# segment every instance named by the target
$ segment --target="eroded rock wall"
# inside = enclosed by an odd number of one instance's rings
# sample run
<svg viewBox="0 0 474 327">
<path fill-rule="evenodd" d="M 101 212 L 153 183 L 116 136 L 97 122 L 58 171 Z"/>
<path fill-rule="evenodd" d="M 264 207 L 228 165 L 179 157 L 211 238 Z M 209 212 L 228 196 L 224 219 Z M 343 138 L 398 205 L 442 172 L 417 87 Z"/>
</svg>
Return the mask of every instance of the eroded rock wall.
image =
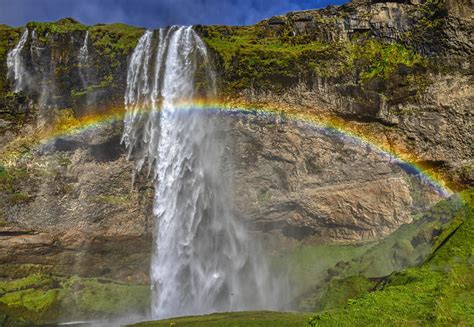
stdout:
<svg viewBox="0 0 474 327">
<path fill-rule="evenodd" d="M 151 245 L 153 187 L 146 175 L 139 175 L 132 187 L 132 163 L 126 160 L 120 141 L 122 127 L 120 120 L 66 136 L 47 137 L 39 145 L 40 130 L 72 121 L 116 107 L 121 111 L 129 57 L 143 29 L 117 25 L 87 27 L 70 19 L 53 23 L 29 23 L 28 28 L 31 35 L 22 53 L 25 65 L 34 82 L 19 93 L 13 93 L 12 83 L 6 79 L 6 54 L 18 41 L 22 29 L 0 26 L 2 41 L 0 49 L 1 171 L 0 261 L 2 277 L 19 277 L 35 271 L 43 271 L 66 275 L 106 276 L 139 281 L 147 281 Z M 398 148 L 402 147 L 449 176 L 453 185 L 462 188 L 472 184 L 472 70 L 470 64 L 472 56 L 472 18 L 460 9 L 470 4 L 407 3 L 378 3 L 354 2 L 344 6 L 275 17 L 250 27 L 197 27 L 213 52 L 222 97 L 254 104 L 269 103 L 336 115 L 350 124 L 361 125 Z M 305 243 L 358 242 L 381 238 L 411 220 L 414 214 L 430 206 L 438 197 L 399 166 L 379 156 L 370 149 L 307 126 L 258 116 L 241 115 L 226 120 L 221 131 L 232 136 L 228 149 L 233 175 L 235 213 L 271 244 L 282 246 Z M 77 59 L 87 28 L 90 32 L 90 62 L 84 66 Z M 416 24 L 424 17 L 425 25 L 418 36 L 409 34 L 421 27 Z M 86 85 L 81 78 L 81 69 L 89 72 Z M 432 42 L 433 34 L 442 36 Z"/>
</svg>

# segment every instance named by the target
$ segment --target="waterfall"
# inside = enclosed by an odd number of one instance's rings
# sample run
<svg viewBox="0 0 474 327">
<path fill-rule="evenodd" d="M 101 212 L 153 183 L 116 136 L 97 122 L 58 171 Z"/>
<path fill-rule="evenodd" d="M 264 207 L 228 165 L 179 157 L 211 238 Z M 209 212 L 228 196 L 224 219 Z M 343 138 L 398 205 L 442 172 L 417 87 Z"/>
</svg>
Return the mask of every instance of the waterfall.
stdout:
<svg viewBox="0 0 474 327">
<path fill-rule="evenodd" d="M 89 91 L 88 87 L 94 79 L 94 74 L 95 73 L 91 72 L 89 60 L 89 31 L 86 31 L 83 42 L 78 54 L 78 72 L 81 82 L 82 90 L 85 91 L 85 105 L 87 111 L 89 107 L 95 104 L 95 96 Z"/>
<path fill-rule="evenodd" d="M 17 45 L 8 53 L 7 58 L 7 77 L 13 82 L 14 88 L 15 93 L 22 91 L 24 89 L 26 81 L 24 80 L 27 78 L 24 63 L 22 58 L 21 53 L 28 38 L 28 29 L 25 29 Z"/>
<path fill-rule="evenodd" d="M 152 295 L 152 313 L 154 318 L 250 309 L 276 309 L 278 297 L 275 292 L 278 288 L 269 274 L 265 258 L 259 254 L 258 248 L 241 222 L 233 215 L 230 177 L 223 173 L 230 168 L 224 157 L 225 137 L 218 133 L 218 119 L 201 110 L 193 110 L 191 105 L 184 107 L 182 103 L 191 103 L 196 96 L 195 80 L 199 69 L 204 69 L 208 96 L 212 96 L 215 91 L 215 80 L 206 47 L 192 27 L 175 27 L 161 29 L 157 32 L 146 31 L 139 41 L 132 55 L 128 70 L 125 100 L 126 113 L 123 139 L 130 157 L 134 157 L 139 172 L 147 161 L 149 174 L 155 181 L 154 215 L 156 219 L 154 245 L 151 269 Z"/>
<path fill-rule="evenodd" d="M 79 74 L 81 81 L 83 89 L 86 89 L 88 85 L 87 70 L 88 57 L 89 53 L 88 46 L 89 35 L 89 31 L 87 31 L 84 38 L 83 44 L 80 49 L 79 52 L 78 58 L 79 68 Z"/>
<path fill-rule="evenodd" d="M 83 65 L 83 64 L 87 63 L 88 57 L 88 45 L 89 35 L 89 31 L 86 31 L 82 47 L 80 48 L 79 55 L 79 63 Z"/>
</svg>

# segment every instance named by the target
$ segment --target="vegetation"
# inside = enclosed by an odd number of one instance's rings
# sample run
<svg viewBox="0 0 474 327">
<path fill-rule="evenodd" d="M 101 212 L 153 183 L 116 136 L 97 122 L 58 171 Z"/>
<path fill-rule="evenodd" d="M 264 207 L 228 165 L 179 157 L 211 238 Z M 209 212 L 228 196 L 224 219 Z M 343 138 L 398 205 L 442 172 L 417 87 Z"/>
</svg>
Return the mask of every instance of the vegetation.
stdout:
<svg viewBox="0 0 474 327">
<path fill-rule="evenodd" d="M 82 24 L 75 20 L 71 18 L 65 18 L 59 20 L 55 22 L 30 22 L 26 25 L 29 30 L 35 30 L 37 36 L 40 41 L 46 42 L 49 34 L 63 34 L 87 29 L 87 26 Z"/>
<path fill-rule="evenodd" d="M 119 23 L 106 25 L 100 24 L 90 27 L 91 39 L 95 47 L 102 49 L 102 53 L 110 56 L 119 55 L 127 55 L 134 49 L 140 37 L 141 37 L 145 29 Z"/>
<path fill-rule="evenodd" d="M 350 53 L 351 66 L 356 65 L 365 68 L 361 71 L 360 76 L 364 82 L 376 78 L 387 79 L 396 72 L 399 67 L 412 68 L 415 66 L 424 64 L 424 59 L 418 54 L 397 43 L 383 43 L 374 39 L 370 39 L 365 41 L 356 43 L 351 46 Z"/>
<path fill-rule="evenodd" d="M 149 306 L 149 285 L 141 285 L 126 284 L 107 279 L 95 278 L 81 278 L 77 277 L 65 278 L 39 274 L 34 274 L 22 279 L 10 281 L 0 281 L 0 312 L 5 313 L 4 320 L 16 324 L 26 325 L 57 322 L 61 317 L 67 317 L 73 319 L 105 318 L 131 312 L 144 312 Z"/>
<path fill-rule="evenodd" d="M 326 71 L 338 68 L 337 60 L 338 56 L 333 57 L 338 51 L 339 47 L 332 44 L 315 41 L 298 44 L 292 44 L 277 36 L 266 35 L 261 27 L 257 26 L 235 27 L 214 26 L 206 28 L 203 37 L 209 48 L 220 58 L 223 69 L 227 72 L 226 81 L 229 90 L 237 90 L 254 86 L 261 88 L 274 88 L 279 90 L 307 72 L 308 66 L 314 70 Z M 328 61 L 318 60 L 326 57 Z"/>
<path fill-rule="evenodd" d="M 304 326 L 309 317 L 309 314 L 278 312 L 257 311 L 255 312 L 241 312 L 219 313 L 201 316 L 186 317 L 149 322 L 140 323 L 132 326 L 155 327 L 165 327 L 174 326 L 179 327 L 184 326 L 235 327 L 245 327 L 249 326 L 262 327 L 268 326 L 275 327 L 280 327 Z"/>
<path fill-rule="evenodd" d="M 360 297 L 351 299 L 340 309 L 324 311 L 311 319 L 311 326 L 349 326 L 394 325 L 419 326 L 424 325 L 450 325 L 469 326 L 474 323 L 474 299 L 472 295 L 474 291 L 474 263 L 473 259 L 474 251 L 474 190 L 462 192 L 465 204 L 457 213 L 455 218 L 448 229 L 438 237 L 433 253 L 430 258 L 419 267 L 410 268 L 390 276 L 380 290 L 368 293 Z"/>
<path fill-rule="evenodd" d="M 9 91 L 9 84 L 7 80 L 7 67 L 6 63 L 8 51 L 15 46 L 19 39 L 21 33 L 19 28 L 12 28 L 6 25 L 0 25 L 0 106 L 3 107 L 0 113 L 0 118 L 4 119 L 6 118 L 15 119 L 15 117 L 7 117 L 7 115 L 3 113 L 8 105 L 8 100 L 15 96 Z M 2 102 L 1 98 L 5 98 Z"/>
<path fill-rule="evenodd" d="M 14 168 L 8 168 L 0 164 L 0 192 L 5 192 L 11 194 L 15 192 L 16 188 L 20 182 L 25 180 L 29 177 L 26 169 Z"/>
<path fill-rule="evenodd" d="M 127 208 L 132 206 L 133 200 L 129 194 L 125 195 L 99 195 L 92 198 L 95 202 L 107 204 L 115 206 L 119 206 Z"/>
<path fill-rule="evenodd" d="M 345 280 L 341 285 L 337 282 L 355 276 L 361 276 L 362 279 L 350 279 L 349 283 L 358 282 L 362 284 L 350 286 L 356 289 L 364 289 L 369 279 L 376 280 L 407 267 L 421 264 L 430 254 L 433 248 L 434 236 L 445 230 L 450 230 L 457 214 L 463 204 L 459 197 L 455 196 L 451 198 L 440 202 L 427 212 L 415 217 L 412 223 L 404 225 L 390 235 L 378 241 L 363 244 L 343 245 L 303 245 L 296 249 L 281 253 L 271 259 L 276 271 L 287 271 L 293 293 L 291 297 L 297 297 L 292 304 L 299 310 L 312 311 L 326 307 L 327 303 L 340 301 L 326 298 L 331 294 L 330 289 L 341 286 L 341 292 L 345 294 L 351 294 L 342 287 L 350 288 Z"/>
<path fill-rule="evenodd" d="M 251 87 L 266 89 L 272 89 L 278 92 L 288 84 L 293 84 L 300 79 L 313 76 L 339 78 L 347 78 L 356 73 L 356 81 L 360 81 L 361 85 L 373 79 L 380 79 L 387 80 L 402 69 L 421 68 L 426 65 L 425 60 L 417 53 L 398 43 L 381 41 L 360 36 L 351 41 L 329 42 L 316 40 L 310 35 L 303 35 L 296 37 L 287 37 L 287 30 L 281 35 L 272 32 L 260 25 L 255 26 L 235 27 L 216 26 L 206 27 L 203 32 L 204 39 L 208 46 L 220 60 L 220 64 L 226 73 L 223 83 L 228 92 Z M 405 76 L 402 78 L 414 78 L 411 76 Z M 411 71 L 407 75 L 413 75 Z"/>
</svg>

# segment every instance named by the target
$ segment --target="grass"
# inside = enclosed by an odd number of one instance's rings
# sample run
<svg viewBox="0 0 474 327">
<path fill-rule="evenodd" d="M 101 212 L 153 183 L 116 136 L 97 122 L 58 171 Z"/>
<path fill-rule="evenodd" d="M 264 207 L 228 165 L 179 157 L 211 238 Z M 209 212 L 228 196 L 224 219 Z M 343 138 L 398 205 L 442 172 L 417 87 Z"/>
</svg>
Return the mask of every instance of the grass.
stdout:
<svg viewBox="0 0 474 327">
<path fill-rule="evenodd" d="M 336 281 L 355 276 L 362 276 L 363 280 L 352 280 L 362 282 L 367 281 L 367 278 L 380 278 L 401 270 L 407 267 L 421 264 L 430 254 L 433 248 L 434 236 L 442 231 L 451 229 L 457 213 L 462 205 L 462 201 L 455 196 L 448 200 L 441 201 L 430 210 L 419 217 L 415 217 L 413 222 L 402 226 L 390 235 L 378 241 L 364 244 L 344 245 L 303 245 L 297 248 L 272 257 L 273 271 L 286 271 L 289 278 L 292 291 L 289 297 L 295 299 L 292 304 L 299 310 L 310 311 L 327 306 L 325 302 L 331 301 L 330 288 L 337 286 Z M 351 285 L 356 288 L 362 285 Z M 347 294 L 346 299 L 351 298 Z"/>
<path fill-rule="evenodd" d="M 378 325 L 401 326 L 447 326 L 473 326 L 474 320 L 474 190 L 469 190 L 461 194 L 465 204 L 457 213 L 450 227 L 439 236 L 431 256 L 420 266 L 407 269 L 391 275 L 386 283 L 379 291 L 373 292 L 351 299 L 343 306 L 335 310 L 329 310 L 318 314 L 311 319 L 311 326 L 374 326 Z"/>
<path fill-rule="evenodd" d="M 276 327 L 281 326 L 289 327 L 294 326 L 304 326 L 310 316 L 309 314 L 282 312 L 258 311 L 250 311 L 248 312 L 217 313 L 208 315 L 176 318 L 158 321 L 140 323 L 132 326 L 148 327 L 164 327 L 199 326 L 240 327 L 253 326 L 258 327 L 272 326 Z"/>
<path fill-rule="evenodd" d="M 355 245 L 305 245 L 300 247 L 295 250 L 289 251 L 273 258 L 272 259 L 273 270 L 280 271 L 284 269 L 288 270 L 288 274 L 292 288 L 292 293 L 289 297 L 298 295 L 321 284 L 326 277 L 328 269 L 335 266 L 338 262 L 345 261 L 349 261 L 354 258 L 363 255 L 374 244 L 368 244 L 359 246 Z"/>
</svg>

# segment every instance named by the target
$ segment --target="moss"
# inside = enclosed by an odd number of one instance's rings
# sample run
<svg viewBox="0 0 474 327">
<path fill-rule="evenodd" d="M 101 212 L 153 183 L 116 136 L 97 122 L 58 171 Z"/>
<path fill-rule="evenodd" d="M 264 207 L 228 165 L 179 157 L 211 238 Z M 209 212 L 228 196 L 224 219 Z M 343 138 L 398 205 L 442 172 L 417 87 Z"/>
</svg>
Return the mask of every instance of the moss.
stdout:
<svg viewBox="0 0 474 327">
<path fill-rule="evenodd" d="M 82 278 L 76 277 L 66 278 L 37 274 L 21 279 L 0 282 L 0 308 L 9 318 L 23 321 L 27 324 L 54 323 L 60 318 L 67 319 L 81 319 L 104 318 L 129 312 L 141 313 L 149 307 L 150 289 L 148 285 L 137 285 L 121 283 L 112 280 L 96 278 Z"/>
<path fill-rule="evenodd" d="M 419 79 L 415 78 L 426 65 L 425 59 L 420 55 L 400 44 L 395 42 L 384 42 L 363 37 L 357 38 L 352 41 L 324 42 L 316 40 L 310 35 L 287 36 L 286 34 L 278 35 L 270 32 L 260 25 L 237 27 L 213 26 L 203 28 L 202 34 L 205 42 L 218 59 L 219 64 L 225 73 L 222 79 L 224 91 L 230 93 L 247 88 L 268 89 L 279 92 L 291 84 L 295 84 L 302 79 L 309 79 L 314 76 L 344 80 L 354 76 L 357 84 L 364 85 L 373 80 L 379 79 L 387 81 L 393 79 L 399 84 L 405 84 L 416 85 Z"/>
<path fill-rule="evenodd" d="M 74 90 L 74 88 L 71 92 L 72 97 L 82 97 L 87 95 L 93 92 L 98 90 L 107 88 L 113 85 L 113 76 L 109 74 L 102 79 L 99 84 L 93 84 L 87 85 L 86 89 L 78 90 Z"/>
<path fill-rule="evenodd" d="M 7 53 L 15 46 L 19 39 L 21 34 L 21 28 L 12 28 L 5 25 L 1 25 L 0 28 L 0 97 L 3 98 L 8 96 L 9 91 L 9 83 L 7 79 L 7 67 L 6 63 L 7 57 Z"/>
<path fill-rule="evenodd" d="M 132 199 L 130 195 L 99 195 L 92 198 L 95 202 L 113 205 L 114 206 L 131 207 L 133 199 Z"/>
<path fill-rule="evenodd" d="M 335 326 L 398 325 L 427 325 L 438 326 L 453 325 L 468 326 L 474 324 L 474 299 L 472 295 L 474 291 L 474 210 L 473 203 L 474 189 L 460 193 L 464 201 L 464 206 L 458 210 L 454 220 L 445 233 L 439 234 L 432 256 L 419 267 L 414 267 L 392 275 L 382 289 L 351 300 L 348 304 L 337 310 L 321 312 L 311 319 L 311 326 Z"/>
<path fill-rule="evenodd" d="M 53 22 L 29 22 L 26 26 L 31 30 L 35 30 L 39 38 L 46 38 L 48 33 L 61 34 L 72 32 L 79 30 L 86 30 L 87 26 L 80 23 L 70 18 L 66 18 Z"/>
<path fill-rule="evenodd" d="M 21 308 L 23 310 L 27 311 L 31 311 L 32 314 L 36 313 L 41 314 L 47 311 L 54 305 L 57 300 L 58 292 L 57 290 L 36 290 L 32 288 L 28 289 L 14 292 L 3 295 L 0 299 L 1 302 L 5 304 L 11 309 Z"/>
<path fill-rule="evenodd" d="M 333 280 L 328 286 L 323 296 L 318 302 L 316 309 L 318 311 L 328 310 L 340 307 L 347 304 L 348 300 L 362 295 L 367 293 L 374 288 L 376 283 L 371 281 L 363 276 L 352 276 L 347 278 Z"/>
<path fill-rule="evenodd" d="M 4 280 L 0 281 L 0 294 L 3 294 L 11 292 L 19 291 L 33 287 L 40 288 L 48 285 L 52 282 L 52 278 L 48 276 L 39 274 L 32 274 L 27 277 L 11 281 L 6 281 Z"/>
<path fill-rule="evenodd" d="M 376 78 L 388 79 L 401 66 L 411 68 L 417 65 L 424 65 L 424 59 L 418 54 L 397 43 L 385 43 L 372 39 L 361 42 L 357 42 L 353 45 L 350 45 L 350 66 L 348 67 L 357 66 L 362 67 L 360 74 L 360 76 L 363 82 Z"/>
<path fill-rule="evenodd" d="M 113 282 L 112 280 L 102 279 L 81 279 L 76 277 L 70 279 L 63 284 L 64 289 L 73 292 L 73 297 L 67 298 L 65 295 L 62 300 L 66 303 L 73 302 L 76 307 L 78 312 L 97 317 L 100 316 L 109 316 L 120 313 L 121 314 L 129 312 L 139 313 L 149 307 L 150 289 L 148 285 L 130 285 L 122 283 Z"/>
<path fill-rule="evenodd" d="M 273 35 L 267 35 L 263 29 L 258 26 L 231 27 L 219 26 L 206 27 L 202 34 L 207 45 L 220 60 L 220 64 L 227 74 L 224 78 L 228 91 L 254 87 L 281 90 L 289 83 L 294 83 L 302 74 L 307 75 L 308 64 L 315 69 L 325 66 L 319 70 L 323 72 L 337 66 L 316 59 L 324 58 L 335 58 L 331 54 L 337 53 L 337 45 L 315 41 L 310 41 L 306 43 L 292 43 L 292 39 L 287 39 Z"/>
<path fill-rule="evenodd" d="M 185 317 L 156 321 L 140 323 L 132 326 L 166 327 L 173 326 L 201 326 L 238 327 L 257 326 L 262 327 L 269 326 L 274 327 L 283 326 L 287 327 L 298 326 L 304 326 L 309 317 L 309 314 L 282 312 L 255 311 L 253 312 L 242 312 L 216 313 L 208 315 Z"/>
<path fill-rule="evenodd" d="M 29 175 L 26 169 L 13 167 L 7 167 L 0 164 L 0 192 L 4 192 L 11 195 L 18 194 L 16 195 L 20 197 L 17 190 L 20 184 L 28 179 Z"/>
<path fill-rule="evenodd" d="M 58 110 L 56 115 L 54 124 L 53 129 L 55 133 L 68 132 L 80 126 L 80 121 L 75 117 L 74 112 L 73 110 L 69 108 Z"/>
<path fill-rule="evenodd" d="M 116 67 L 120 64 L 118 56 L 129 54 L 135 47 L 143 33 L 145 29 L 118 23 L 117 24 L 103 25 L 95 25 L 90 28 L 90 38 L 94 46 L 100 54 L 108 57 L 111 61 L 112 67 Z"/>
<path fill-rule="evenodd" d="M 369 243 L 361 245 L 304 245 L 284 252 L 271 258 L 272 270 L 277 271 L 287 271 L 292 292 L 288 296 L 289 301 L 293 300 L 295 307 L 301 310 L 314 310 L 317 301 L 320 294 L 320 289 L 325 285 L 328 274 L 328 270 L 335 266 L 340 262 L 347 262 L 360 257 L 377 243 Z M 333 275 L 336 276 L 344 272 L 342 269 L 335 269 Z"/>
<path fill-rule="evenodd" d="M 21 192 L 15 192 L 9 196 L 9 203 L 12 205 L 24 203 L 29 201 L 32 198 L 27 194 L 29 193 Z"/>
</svg>

